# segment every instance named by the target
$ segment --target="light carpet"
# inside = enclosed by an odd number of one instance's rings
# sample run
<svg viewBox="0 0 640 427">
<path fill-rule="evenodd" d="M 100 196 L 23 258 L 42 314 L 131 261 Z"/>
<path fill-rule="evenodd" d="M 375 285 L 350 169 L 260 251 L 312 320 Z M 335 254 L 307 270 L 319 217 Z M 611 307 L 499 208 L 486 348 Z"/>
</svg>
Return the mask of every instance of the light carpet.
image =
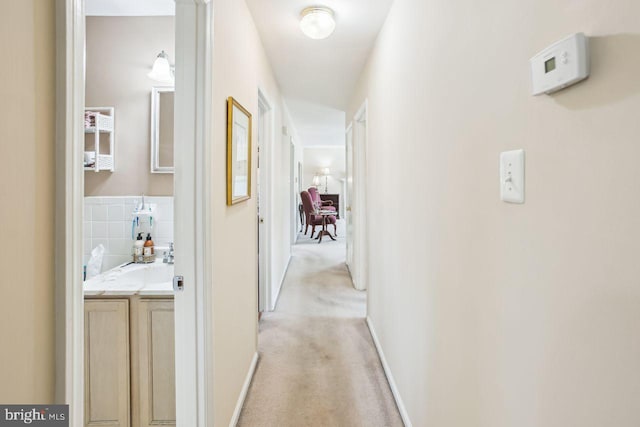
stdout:
<svg viewBox="0 0 640 427">
<path fill-rule="evenodd" d="M 345 263 L 344 221 L 339 221 L 339 240 L 333 241 L 326 236 L 320 244 L 301 234 L 298 239 L 275 312 L 265 313 L 260 324 L 259 341 L 260 359 L 238 423 L 241 427 L 304 427 L 399 426 L 403 425 L 366 324 L 366 294 L 353 288 Z"/>
</svg>

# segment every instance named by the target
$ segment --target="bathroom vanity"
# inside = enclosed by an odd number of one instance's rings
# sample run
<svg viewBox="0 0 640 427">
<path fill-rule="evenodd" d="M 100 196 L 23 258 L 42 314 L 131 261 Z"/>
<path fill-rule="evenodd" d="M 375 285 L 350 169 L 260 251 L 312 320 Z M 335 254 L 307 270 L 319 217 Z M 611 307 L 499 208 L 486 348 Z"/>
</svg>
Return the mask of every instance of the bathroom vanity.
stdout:
<svg viewBox="0 0 640 427">
<path fill-rule="evenodd" d="M 146 427 L 154 425 L 175 426 L 175 384 L 174 309 L 172 283 L 173 266 L 158 262 L 146 266 L 134 264 L 113 269 L 85 282 L 85 426 L 117 426 Z"/>
</svg>

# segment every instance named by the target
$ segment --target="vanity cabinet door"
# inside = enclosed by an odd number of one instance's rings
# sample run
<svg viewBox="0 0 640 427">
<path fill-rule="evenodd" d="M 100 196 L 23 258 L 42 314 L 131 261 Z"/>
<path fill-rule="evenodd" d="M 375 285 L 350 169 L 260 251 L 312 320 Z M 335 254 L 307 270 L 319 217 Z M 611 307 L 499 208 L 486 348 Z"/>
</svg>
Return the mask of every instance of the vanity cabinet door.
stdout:
<svg viewBox="0 0 640 427">
<path fill-rule="evenodd" d="M 176 426 L 175 397 L 175 350 L 174 303 L 172 299 L 140 299 L 138 303 L 135 331 L 137 348 L 133 365 L 136 387 L 134 393 L 134 426 L 144 427 L 155 426 Z"/>
<path fill-rule="evenodd" d="M 130 404 L 129 301 L 125 299 L 110 299 L 106 300 L 92 299 L 85 301 L 84 307 L 85 317 L 85 364 L 84 368 L 85 376 L 85 426 L 105 426 L 130 427 Z"/>
</svg>

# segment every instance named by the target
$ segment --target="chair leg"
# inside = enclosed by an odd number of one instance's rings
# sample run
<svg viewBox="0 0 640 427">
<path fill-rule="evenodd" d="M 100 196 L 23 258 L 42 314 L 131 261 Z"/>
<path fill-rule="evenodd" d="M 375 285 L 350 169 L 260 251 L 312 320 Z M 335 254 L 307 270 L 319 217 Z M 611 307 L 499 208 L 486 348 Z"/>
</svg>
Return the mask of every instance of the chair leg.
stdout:
<svg viewBox="0 0 640 427">
<path fill-rule="evenodd" d="M 337 225 L 336 223 L 332 224 L 334 225 L 334 236 L 338 237 L 337 236 Z"/>
<path fill-rule="evenodd" d="M 309 225 L 310 224 L 306 224 L 305 231 L 304 230 L 304 235 L 306 235 L 308 231 Z"/>
<path fill-rule="evenodd" d="M 310 238 L 312 239 L 314 238 L 315 230 L 316 225 L 314 225 L 316 224 L 312 225 L 312 229 Z"/>
</svg>

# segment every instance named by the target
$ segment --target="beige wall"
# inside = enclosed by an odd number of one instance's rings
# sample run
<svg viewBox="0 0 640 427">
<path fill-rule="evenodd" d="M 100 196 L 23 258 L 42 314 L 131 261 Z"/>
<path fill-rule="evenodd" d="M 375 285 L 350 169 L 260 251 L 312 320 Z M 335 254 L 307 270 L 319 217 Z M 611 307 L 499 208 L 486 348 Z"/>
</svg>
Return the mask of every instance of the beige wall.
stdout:
<svg viewBox="0 0 640 427">
<path fill-rule="evenodd" d="M 414 426 L 629 427 L 640 425 L 640 261 L 639 159 L 640 155 L 640 2 L 633 0 L 598 1 L 536 0 L 480 2 L 469 0 L 396 0 L 351 103 L 349 119 L 367 96 L 369 101 L 369 223 L 376 231 L 368 267 L 371 318 Z M 592 75 L 587 81 L 551 96 L 531 97 L 528 59 L 547 45 L 578 30 L 591 36 Z M 509 205 L 499 200 L 498 158 L 501 150 L 526 149 L 526 204 Z"/>
<path fill-rule="evenodd" d="M 92 107 L 115 106 L 116 149 L 115 172 L 85 172 L 85 196 L 127 196 L 143 194 L 157 196 L 173 196 L 173 174 L 150 174 L 150 124 L 151 92 L 152 86 L 167 86 L 146 77 L 157 55 L 162 49 L 168 53 L 171 63 L 175 62 L 174 45 L 175 17 L 100 17 L 92 16 L 86 18 L 86 105 Z"/>
<path fill-rule="evenodd" d="M 281 131 L 283 124 L 293 127 L 287 120 L 279 90 L 264 52 L 250 13 L 244 1 L 232 0 L 215 1 L 214 26 L 213 136 L 211 165 L 212 179 L 212 205 L 213 247 L 211 251 L 213 278 L 214 330 L 214 345 L 216 350 L 214 358 L 214 390 L 215 426 L 228 426 L 251 362 L 257 348 L 257 278 L 256 161 L 252 165 L 252 199 L 232 206 L 226 206 L 226 98 L 231 95 L 253 115 L 253 158 L 255 161 L 258 123 L 258 86 L 264 90 L 274 108 L 274 144 L 271 151 L 274 176 L 272 200 L 274 205 L 272 239 L 270 246 L 273 262 L 272 277 L 279 286 L 290 253 L 289 238 L 291 227 L 289 180 L 289 138 L 284 138 Z"/>
<path fill-rule="evenodd" d="M 54 200 L 55 94 L 55 17 L 53 0 L 1 1 L 0 28 L 0 48 L 3 58 L 0 71 L 0 157 L 3 163 L 0 173 L 0 233 L 2 237 L 0 267 L 3 275 L 0 281 L 3 296 L 0 300 L 0 403 L 52 403 L 54 398 L 54 243 Z"/>
<path fill-rule="evenodd" d="M 345 162 L 346 162 L 344 145 L 336 147 L 304 147 L 304 157 L 303 184 L 305 189 L 313 185 L 313 176 L 327 166 L 330 170 L 330 175 L 327 180 L 328 188 L 329 193 L 340 195 L 341 211 L 344 207 L 343 180 L 346 176 Z M 321 183 L 318 187 L 320 193 L 325 193 L 325 178 L 321 177 Z"/>
</svg>

